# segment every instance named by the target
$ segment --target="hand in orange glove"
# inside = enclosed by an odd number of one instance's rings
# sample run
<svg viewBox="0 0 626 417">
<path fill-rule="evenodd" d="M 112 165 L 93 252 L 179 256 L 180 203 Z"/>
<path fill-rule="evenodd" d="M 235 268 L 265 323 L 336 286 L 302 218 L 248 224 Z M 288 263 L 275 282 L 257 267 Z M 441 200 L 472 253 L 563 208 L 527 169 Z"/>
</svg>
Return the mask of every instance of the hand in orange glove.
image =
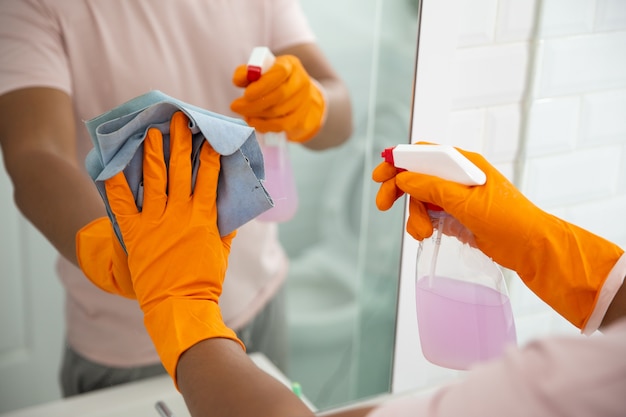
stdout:
<svg viewBox="0 0 626 417">
<path fill-rule="evenodd" d="M 243 116 L 248 124 L 263 133 L 270 132 L 285 132 L 290 141 L 302 143 L 315 136 L 324 123 L 326 102 L 321 89 L 306 71 L 297 57 L 290 55 L 277 56 L 273 66 L 256 81 L 250 83 L 247 78 L 247 65 L 242 65 L 236 68 L 233 77 L 233 82 L 236 86 L 245 88 L 243 96 L 234 100 L 231 104 L 231 109 Z"/>
<path fill-rule="evenodd" d="M 132 299 L 136 298 L 127 262 L 127 256 L 114 233 L 109 217 L 101 217 L 91 222 L 80 230 L 76 236 L 76 250 L 78 262 L 84 274 L 97 286 L 104 291 Z"/>
<path fill-rule="evenodd" d="M 510 182 L 479 154 L 459 150 L 486 174 L 487 180 L 483 186 L 464 186 L 431 176 L 409 172 L 399 172 L 385 161 L 373 170 L 373 179 L 381 184 L 376 201 L 378 209 L 388 210 L 402 193 L 410 194 L 407 232 L 420 241 L 433 233 L 432 224 L 424 204 L 431 203 L 439 206 L 457 219 L 474 234 L 477 247 L 499 264 L 516 271 L 528 287 L 566 319 L 579 328 L 584 329 L 595 308 L 601 290 L 609 274 L 623 253 L 622 249 L 604 239 L 541 210 L 524 197 Z M 599 321 L 593 324 L 593 331 L 599 325 Z"/>
<path fill-rule="evenodd" d="M 139 212 L 124 176 L 123 171 L 105 182 L 107 197 L 118 222 L 128 254 L 128 264 L 137 298 L 144 315 L 144 322 L 164 366 L 176 382 L 176 368 L 180 355 L 190 347 L 203 340 L 217 337 L 238 340 L 234 332 L 224 324 L 218 304 L 227 265 L 231 242 L 235 232 L 221 239 L 217 225 L 216 193 L 220 166 L 220 156 L 205 142 L 201 148 L 200 165 L 194 190 L 192 190 L 191 132 L 188 126 L 188 119 L 181 111 L 172 116 L 170 124 L 170 152 L 169 171 L 164 161 L 162 132 L 155 128 L 149 129 L 144 144 L 143 176 L 144 194 L 143 210 Z"/>
</svg>

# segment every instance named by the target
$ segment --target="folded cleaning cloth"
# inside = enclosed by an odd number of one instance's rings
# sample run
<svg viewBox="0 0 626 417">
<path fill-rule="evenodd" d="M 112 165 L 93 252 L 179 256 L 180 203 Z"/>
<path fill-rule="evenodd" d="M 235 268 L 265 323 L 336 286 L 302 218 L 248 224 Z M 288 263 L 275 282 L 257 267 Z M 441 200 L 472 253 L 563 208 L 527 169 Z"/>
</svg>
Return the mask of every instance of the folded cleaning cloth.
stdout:
<svg viewBox="0 0 626 417">
<path fill-rule="evenodd" d="M 103 200 L 117 236 L 123 246 L 123 240 L 116 219 L 110 208 L 105 190 L 104 181 L 123 170 L 139 209 L 141 209 L 143 196 L 142 181 L 143 142 L 149 127 L 156 127 L 162 132 L 164 140 L 165 161 L 169 161 L 169 125 L 171 117 L 176 111 L 182 111 L 189 117 L 193 146 L 193 164 L 192 187 L 195 183 L 199 162 L 199 149 L 205 139 L 222 157 L 217 197 L 218 217 L 218 227 L 222 236 L 226 235 L 273 206 L 273 202 L 263 185 L 264 175 L 263 157 L 253 129 L 242 121 L 205 110 L 170 97 L 158 90 L 154 90 L 133 99 L 103 114 L 85 122 L 95 147 L 87 155 L 85 163 L 88 173 L 94 181 Z"/>
</svg>

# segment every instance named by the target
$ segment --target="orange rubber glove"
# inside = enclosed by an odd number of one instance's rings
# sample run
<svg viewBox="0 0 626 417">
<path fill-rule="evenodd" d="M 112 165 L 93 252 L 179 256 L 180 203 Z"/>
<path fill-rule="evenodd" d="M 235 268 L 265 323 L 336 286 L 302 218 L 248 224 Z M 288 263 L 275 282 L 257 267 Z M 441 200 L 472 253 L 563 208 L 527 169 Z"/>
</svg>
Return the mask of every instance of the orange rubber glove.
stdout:
<svg viewBox="0 0 626 417">
<path fill-rule="evenodd" d="M 221 239 L 217 225 L 216 193 L 220 168 L 220 157 L 206 141 L 201 147 L 200 164 L 194 191 L 192 189 L 192 144 L 188 118 L 180 111 L 172 116 L 170 124 L 170 148 L 169 173 L 164 160 L 162 132 L 155 128 L 149 129 L 144 144 L 143 177 L 144 191 L 143 210 L 139 212 L 124 176 L 123 171 L 105 182 L 106 192 L 111 208 L 117 219 L 128 254 L 128 264 L 137 298 L 144 315 L 144 322 L 163 364 L 175 382 L 178 359 L 183 352 L 200 341 L 211 338 L 228 338 L 240 342 L 233 331 L 224 324 L 218 304 L 226 271 L 231 242 L 236 231 Z"/>
<path fill-rule="evenodd" d="M 98 287 L 107 292 L 133 299 L 136 298 L 127 262 L 127 256 L 114 233 L 109 217 L 101 217 L 84 226 L 76 235 L 76 252 L 79 265 L 85 275 Z"/>
<path fill-rule="evenodd" d="M 459 150 L 488 176 L 485 185 L 471 187 L 450 182 L 431 176 L 409 172 L 397 172 L 396 168 L 385 162 L 378 165 L 373 172 L 373 179 L 381 184 L 376 200 L 379 209 L 388 210 L 402 193 L 410 194 L 407 232 L 420 241 L 432 234 L 433 228 L 424 203 L 431 203 L 439 206 L 457 219 L 474 234 L 476 246 L 500 265 L 516 271 L 527 286 L 556 311 L 578 328 L 583 329 L 594 310 L 598 296 L 606 279 L 624 251 L 613 243 L 543 211 L 530 202 L 499 172 L 480 155 Z"/>
<path fill-rule="evenodd" d="M 324 123 L 326 103 L 321 89 L 306 71 L 297 57 L 290 55 L 277 56 L 273 66 L 256 81 L 250 83 L 247 78 L 247 65 L 242 65 L 236 68 L 233 77 L 233 83 L 237 86 L 245 89 L 243 96 L 236 99 L 231 103 L 231 109 L 242 115 L 248 124 L 263 133 L 270 132 L 285 132 L 289 141 L 302 143 L 315 136 Z"/>
</svg>

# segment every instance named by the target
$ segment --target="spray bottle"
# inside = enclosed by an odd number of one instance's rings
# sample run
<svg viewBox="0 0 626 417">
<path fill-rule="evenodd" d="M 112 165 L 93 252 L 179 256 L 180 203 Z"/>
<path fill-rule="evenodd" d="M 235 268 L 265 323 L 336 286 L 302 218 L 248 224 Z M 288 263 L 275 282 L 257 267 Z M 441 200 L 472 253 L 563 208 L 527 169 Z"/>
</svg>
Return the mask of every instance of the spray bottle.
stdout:
<svg viewBox="0 0 626 417">
<path fill-rule="evenodd" d="M 473 234 L 455 218 L 436 205 L 426 205 L 434 230 L 432 237 L 421 241 L 418 248 L 416 274 L 416 306 L 419 336 L 423 354 L 431 363 L 452 369 L 466 370 L 476 363 L 498 357 L 507 346 L 517 344 L 517 339 L 511 305 L 502 271 L 496 263 L 476 247 Z M 382 156 L 388 162 L 401 169 L 435 176 L 469 186 L 479 186 L 486 182 L 486 175 L 453 147 L 444 145 L 403 144 L 383 151 Z"/>
<path fill-rule="evenodd" d="M 258 220 L 272 222 L 284 222 L 291 219 L 297 210 L 298 204 L 298 197 L 288 151 L 288 144 L 285 132 L 272 132 L 262 133 L 257 131 L 256 136 L 260 144 L 264 159 L 265 173 L 265 180 L 264 185 L 273 201 L 274 206 L 257 217 Z M 275 57 L 267 47 L 255 47 L 252 52 L 248 62 L 247 71 L 248 81 L 253 82 L 258 80 L 274 63 Z"/>
</svg>

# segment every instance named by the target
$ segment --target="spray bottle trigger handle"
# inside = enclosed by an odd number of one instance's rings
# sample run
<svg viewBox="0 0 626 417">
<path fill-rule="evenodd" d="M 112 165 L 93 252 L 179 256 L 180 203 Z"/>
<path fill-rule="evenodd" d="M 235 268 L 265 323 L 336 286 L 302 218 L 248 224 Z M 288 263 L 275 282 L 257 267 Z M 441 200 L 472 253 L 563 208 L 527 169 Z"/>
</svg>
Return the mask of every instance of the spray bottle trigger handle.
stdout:
<svg viewBox="0 0 626 417">
<path fill-rule="evenodd" d="M 394 147 L 390 147 L 381 151 L 381 156 L 385 162 L 395 166 L 393 152 Z M 398 173 L 407 171 L 407 169 L 395 167 Z"/>
<path fill-rule="evenodd" d="M 390 148 L 386 148 L 381 152 L 381 156 L 384 160 L 386 162 L 390 164 L 395 166 L 393 154 L 393 151 L 394 147 L 388 147 Z"/>
<path fill-rule="evenodd" d="M 260 79 L 262 73 L 262 69 L 261 67 L 249 65 L 247 68 L 247 72 L 246 77 L 249 82 L 254 82 Z"/>
</svg>

